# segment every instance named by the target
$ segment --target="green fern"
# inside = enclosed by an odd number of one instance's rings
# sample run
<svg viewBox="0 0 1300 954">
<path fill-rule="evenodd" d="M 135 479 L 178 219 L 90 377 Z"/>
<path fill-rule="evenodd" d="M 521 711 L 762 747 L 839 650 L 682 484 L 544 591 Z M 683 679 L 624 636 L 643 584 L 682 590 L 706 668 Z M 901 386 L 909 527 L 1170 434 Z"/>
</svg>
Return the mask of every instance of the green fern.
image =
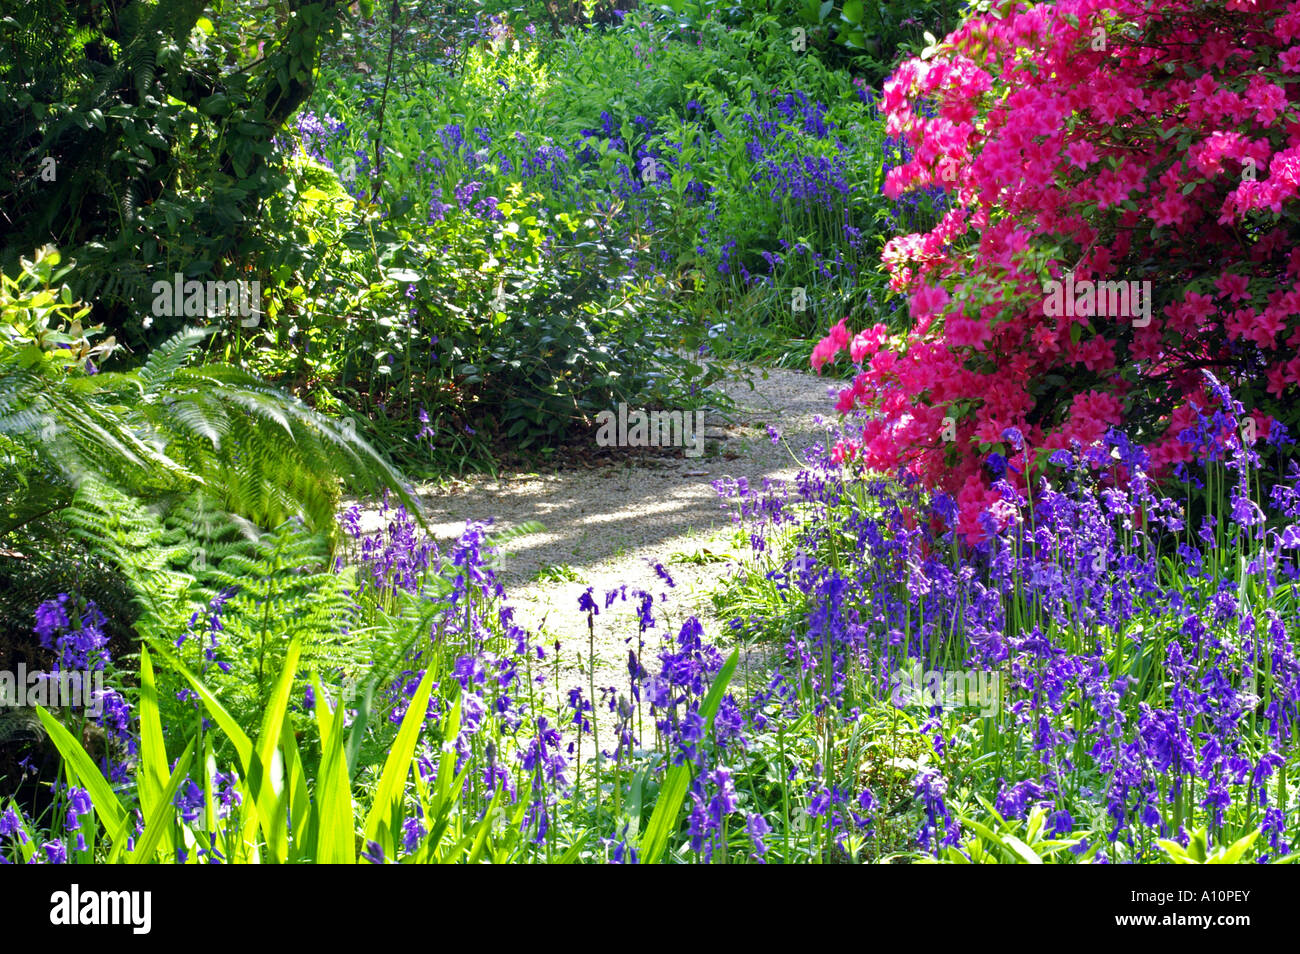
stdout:
<svg viewBox="0 0 1300 954">
<path fill-rule="evenodd" d="M 158 516 L 133 497 L 110 484 L 92 478 L 81 481 L 70 504 L 59 514 L 60 525 L 120 572 L 129 584 L 142 612 L 135 626 L 142 637 L 165 638 L 184 624 L 201 595 L 193 576 L 175 568 L 174 563 L 187 551 L 184 542 L 168 542 L 166 530 Z"/>
<path fill-rule="evenodd" d="M 132 42 L 127 46 L 124 57 L 128 71 L 134 81 L 135 88 L 139 101 L 143 102 L 154 91 L 157 57 L 157 50 L 152 43 Z"/>
<path fill-rule="evenodd" d="M 207 582 L 223 591 L 218 610 L 199 614 L 198 620 L 177 630 L 195 635 L 188 652 L 196 657 L 196 670 L 208 669 L 208 679 L 231 711 L 260 722 L 276 677 L 282 669 L 287 647 L 296 639 L 302 646 L 298 672 L 354 672 L 363 667 L 363 642 L 347 625 L 354 608 L 348 594 L 353 585 L 350 573 L 335 573 L 329 561 L 328 541 L 323 535 L 307 533 L 299 522 L 291 521 L 253 541 L 227 542 L 209 556 L 203 575 Z M 216 643 L 214 655 L 227 665 L 215 667 L 202 665 L 212 641 Z"/>
<path fill-rule="evenodd" d="M 266 585 L 243 589 L 234 613 L 250 599 L 295 631 L 297 617 L 319 638 L 306 640 L 305 662 L 338 663 L 325 651 L 318 660 L 310 647 L 331 645 L 341 609 L 342 584 L 334 574 L 301 568 L 327 565 L 337 538 L 336 507 L 344 483 L 363 490 L 388 489 L 419 519 L 420 510 L 399 476 L 369 444 L 301 403 L 239 370 L 221 365 L 192 366 L 206 330 L 188 328 L 155 350 L 141 368 L 124 373 L 89 373 L 111 343 L 91 345 L 96 330 L 80 327 L 85 310 L 59 282 L 58 254 L 47 249 L 23 264 L 20 276 L 0 276 L 0 497 L 0 554 L 41 552 L 69 536 L 118 572 L 136 594 L 139 635 L 166 645 L 184 632 L 196 610 L 247 572 Z M 31 593 L 29 604 L 7 606 L 4 628 L 30 627 L 31 612 L 53 593 Z M 290 546 L 279 529 L 267 551 L 264 532 L 299 520 L 310 543 Z M 284 576 L 291 564 L 293 585 L 264 583 Z"/>
<path fill-rule="evenodd" d="M 340 487 L 344 482 L 361 491 L 390 490 L 417 516 L 421 510 L 398 473 L 364 440 L 293 398 L 234 367 L 218 364 L 188 366 L 210 329 L 186 329 L 156 349 L 141 368 L 121 373 L 84 374 L 74 359 L 80 354 L 82 363 L 94 352 L 76 318 L 82 313 L 65 288 L 51 289 L 58 254 L 44 249 L 16 280 L 6 276 L 0 295 L 0 438 L 16 457 L 40 462 L 63 474 L 69 492 L 88 476 L 114 485 L 149 503 L 203 488 L 227 510 L 269 529 L 298 516 L 314 531 L 333 534 Z M 65 332 L 54 331 L 59 321 L 71 327 Z"/>
</svg>

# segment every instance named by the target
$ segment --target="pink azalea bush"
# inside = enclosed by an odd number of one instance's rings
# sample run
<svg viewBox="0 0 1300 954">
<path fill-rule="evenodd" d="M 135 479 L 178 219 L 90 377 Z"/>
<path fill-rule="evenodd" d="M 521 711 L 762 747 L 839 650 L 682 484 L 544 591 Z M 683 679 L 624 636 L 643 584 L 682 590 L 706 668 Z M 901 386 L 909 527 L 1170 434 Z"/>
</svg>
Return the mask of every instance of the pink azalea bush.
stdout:
<svg viewBox="0 0 1300 954">
<path fill-rule="evenodd" d="M 1253 412 L 1255 439 L 1266 439 L 1278 420 L 1295 422 L 1300 363 L 1300 4 L 1278 0 L 1143 3 L 1132 0 L 1064 0 L 1053 5 L 1012 3 L 963 23 L 930 59 L 909 59 L 884 85 L 889 134 L 907 136 L 915 157 L 886 177 L 888 196 L 939 184 L 952 195 L 951 211 L 928 233 L 894 237 L 881 254 L 894 290 L 908 294 L 912 323 L 906 334 L 891 338 L 881 324 L 854 334 L 842 320 L 816 348 L 811 362 L 818 370 L 845 350 L 859 371 L 837 406 L 872 410 L 860 437 L 837 446 L 836 457 L 890 473 L 903 469 L 958 498 L 958 530 L 972 543 L 982 535 L 978 514 L 998 498 L 980 464 L 991 450 L 1008 457 L 1007 479 L 1025 491 L 1057 449 L 1093 444 L 1118 426 L 1146 449 L 1156 478 L 1198 454 L 1180 435 L 1195 422 L 1195 407 L 1217 407 L 1200 372 L 1210 370 Z M 1068 279 L 1074 283 L 1150 283 L 1149 315 L 1049 306 L 1048 282 Z"/>
</svg>

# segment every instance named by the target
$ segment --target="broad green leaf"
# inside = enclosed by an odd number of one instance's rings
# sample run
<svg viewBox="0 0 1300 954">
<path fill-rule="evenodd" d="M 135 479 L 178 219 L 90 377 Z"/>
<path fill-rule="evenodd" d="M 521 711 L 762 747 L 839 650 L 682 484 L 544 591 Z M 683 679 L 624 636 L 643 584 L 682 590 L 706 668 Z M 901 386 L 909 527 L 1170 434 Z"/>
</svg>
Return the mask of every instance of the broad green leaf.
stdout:
<svg viewBox="0 0 1300 954">
<path fill-rule="evenodd" d="M 152 817 L 170 773 L 159 711 L 157 688 L 150 656 L 146 648 L 141 647 L 140 655 L 139 742 L 139 764 L 137 770 L 137 788 L 142 816 L 147 820 Z M 175 858 L 171 825 L 168 825 L 161 836 L 164 854 Z"/>
<path fill-rule="evenodd" d="M 1252 847 L 1261 832 L 1257 829 L 1237 841 L 1224 852 L 1220 863 L 1229 864 L 1237 864 L 1248 850 Z"/>
<path fill-rule="evenodd" d="M 356 862 L 356 849 L 351 790 L 343 748 L 344 734 L 343 728 L 344 708 L 341 702 L 331 714 L 326 694 L 318 676 L 312 676 L 316 694 L 316 716 L 321 742 L 322 753 L 316 788 L 317 838 L 315 861 L 319 863 L 341 863 L 352 864 Z"/>
<path fill-rule="evenodd" d="M 255 790 L 259 814 L 268 846 L 275 861 L 283 863 L 287 858 L 287 840 L 285 807 L 282 803 L 283 779 L 283 766 L 278 746 L 301 651 L 301 639 L 295 636 L 287 649 L 282 669 L 269 699 L 259 734 L 254 764 L 249 773 L 249 787 Z"/>
<path fill-rule="evenodd" d="M 384 766 L 364 828 L 365 842 L 375 841 L 381 845 L 386 857 L 394 855 L 394 824 L 389 823 L 400 816 L 408 776 L 411 770 L 415 749 L 426 717 L 436 669 L 429 665 L 415 692 Z"/>
<path fill-rule="evenodd" d="M 314 850 L 316 839 L 314 830 L 315 816 L 312 810 L 305 772 L 290 720 L 284 720 L 281 729 L 281 748 L 284 754 L 285 780 L 289 794 L 288 811 L 288 823 L 292 838 L 289 861 L 293 862 L 303 860 L 305 851 Z"/>
<path fill-rule="evenodd" d="M 1003 839 L 1008 848 L 1026 864 L 1043 864 L 1042 860 L 1024 841 L 1012 834 L 1004 834 Z"/>
<path fill-rule="evenodd" d="M 159 844 L 165 838 L 163 857 L 169 861 L 174 860 L 176 856 L 171 846 L 172 842 L 171 833 L 175 823 L 176 810 L 174 800 L 182 780 L 186 777 L 194 752 L 194 741 L 190 742 L 180 758 L 153 812 L 146 816 L 146 826 L 133 851 L 126 856 L 129 864 L 140 864 L 152 861 Z"/>
<path fill-rule="evenodd" d="M 94 807 L 114 844 L 114 853 L 124 850 L 127 831 L 127 815 L 108 782 L 77 739 L 43 707 L 38 705 L 35 709 L 51 740 L 59 751 L 70 770 L 90 795 Z"/>
</svg>

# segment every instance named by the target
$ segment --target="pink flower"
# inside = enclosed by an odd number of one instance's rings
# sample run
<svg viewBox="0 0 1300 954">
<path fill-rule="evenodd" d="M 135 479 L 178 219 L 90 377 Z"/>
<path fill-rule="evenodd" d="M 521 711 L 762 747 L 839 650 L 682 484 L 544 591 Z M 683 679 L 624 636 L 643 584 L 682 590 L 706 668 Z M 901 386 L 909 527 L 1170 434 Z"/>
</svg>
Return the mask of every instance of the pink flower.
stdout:
<svg viewBox="0 0 1300 954">
<path fill-rule="evenodd" d="M 930 317 L 938 314 L 950 299 L 949 293 L 942 286 L 932 285 L 923 285 L 912 295 L 910 303 L 912 316 L 917 318 Z"/>
<path fill-rule="evenodd" d="M 1066 149 L 1066 155 L 1072 167 L 1083 169 L 1097 160 L 1098 152 L 1092 144 L 1082 140 L 1075 140 Z"/>
<path fill-rule="evenodd" d="M 831 333 L 814 346 L 811 357 L 811 365 L 819 374 L 822 367 L 829 361 L 834 359 L 849 343 L 849 334 L 844 318 L 831 329 Z"/>
<path fill-rule="evenodd" d="M 1222 295 L 1231 302 L 1243 301 L 1251 299 L 1248 289 L 1249 281 L 1246 275 L 1235 274 L 1224 271 L 1216 282 L 1216 286 Z"/>
<path fill-rule="evenodd" d="M 870 329 L 858 333 L 854 338 L 850 346 L 850 356 L 854 364 L 860 365 L 867 356 L 874 355 L 881 345 L 887 331 L 883 324 L 878 323 Z"/>
</svg>

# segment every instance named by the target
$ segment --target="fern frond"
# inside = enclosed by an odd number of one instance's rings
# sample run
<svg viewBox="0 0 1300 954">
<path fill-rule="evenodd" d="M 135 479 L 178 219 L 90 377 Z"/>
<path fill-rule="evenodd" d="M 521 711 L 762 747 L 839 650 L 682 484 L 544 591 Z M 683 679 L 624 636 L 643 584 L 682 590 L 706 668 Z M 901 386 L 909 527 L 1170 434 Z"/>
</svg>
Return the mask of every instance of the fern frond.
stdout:
<svg viewBox="0 0 1300 954">
<path fill-rule="evenodd" d="M 194 353 L 195 348 L 215 331 L 211 328 L 187 327 L 166 341 L 154 348 L 136 374 L 146 394 L 157 394 L 182 369 Z"/>
<path fill-rule="evenodd" d="M 121 572 L 132 588 L 143 612 L 139 623 L 142 636 L 164 638 L 178 630 L 193 612 L 196 595 L 194 578 L 172 567 L 181 548 L 167 544 L 165 530 L 159 518 L 134 498 L 110 484 L 91 477 L 81 482 L 70 504 L 59 516 L 74 537 L 82 540 Z"/>
<path fill-rule="evenodd" d="M 220 613 L 220 657 L 229 664 L 230 675 L 212 671 L 209 682 L 228 706 L 258 719 L 280 669 L 285 649 L 294 639 L 301 642 L 300 672 L 331 669 L 350 670 L 364 665 L 358 636 L 346 626 L 352 611 L 348 576 L 332 572 L 328 541 L 324 535 L 307 532 L 297 521 L 290 521 L 252 541 L 231 541 L 219 548 L 222 556 L 216 564 L 209 562 L 208 578 L 226 593 Z"/>
</svg>

